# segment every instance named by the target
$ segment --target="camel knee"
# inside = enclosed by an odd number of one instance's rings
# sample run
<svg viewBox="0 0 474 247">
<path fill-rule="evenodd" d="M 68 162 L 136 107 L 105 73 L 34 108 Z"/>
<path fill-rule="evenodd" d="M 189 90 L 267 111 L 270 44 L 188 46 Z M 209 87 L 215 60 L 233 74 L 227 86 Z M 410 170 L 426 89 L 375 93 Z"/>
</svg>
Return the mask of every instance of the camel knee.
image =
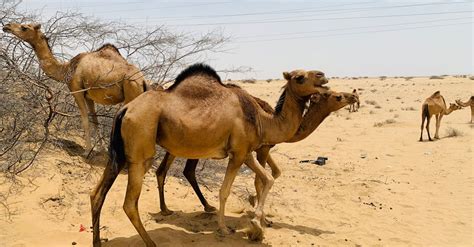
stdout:
<svg viewBox="0 0 474 247">
<path fill-rule="evenodd" d="M 125 202 L 123 205 L 123 209 L 126 214 L 131 221 L 133 222 L 138 215 L 136 214 L 137 210 L 135 203 L 133 203 Z"/>
</svg>

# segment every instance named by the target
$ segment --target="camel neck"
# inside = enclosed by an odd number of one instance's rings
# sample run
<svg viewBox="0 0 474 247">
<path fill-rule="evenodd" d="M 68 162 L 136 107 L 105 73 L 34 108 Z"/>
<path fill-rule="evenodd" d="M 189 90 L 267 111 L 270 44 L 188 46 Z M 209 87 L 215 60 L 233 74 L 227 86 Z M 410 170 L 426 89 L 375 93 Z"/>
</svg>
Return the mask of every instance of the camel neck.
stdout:
<svg viewBox="0 0 474 247">
<path fill-rule="evenodd" d="M 302 121 L 295 135 L 290 139 L 285 142 L 290 143 L 297 142 L 304 139 L 308 136 L 329 116 L 332 111 L 325 105 L 324 107 L 321 103 L 317 103 L 310 106 L 308 110 L 304 116 Z"/>
<path fill-rule="evenodd" d="M 448 115 L 454 111 L 453 109 L 449 108 L 444 110 L 444 115 Z"/>
<path fill-rule="evenodd" d="M 279 143 L 284 142 L 292 137 L 296 132 L 301 122 L 304 109 L 304 99 L 300 98 L 295 95 L 287 88 L 284 93 L 286 94 L 281 111 L 272 115 L 268 114 L 262 114 L 263 116 L 261 119 L 261 124 L 263 132 L 262 140 L 263 144 L 267 144 L 270 145 Z"/>
<path fill-rule="evenodd" d="M 39 41 L 34 44 L 30 43 L 32 46 L 39 60 L 40 66 L 47 76 L 57 81 L 63 81 L 66 70 L 67 65 L 58 61 L 53 55 L 51 50 L 45 38 L 41 38 Z"/>
</svg>

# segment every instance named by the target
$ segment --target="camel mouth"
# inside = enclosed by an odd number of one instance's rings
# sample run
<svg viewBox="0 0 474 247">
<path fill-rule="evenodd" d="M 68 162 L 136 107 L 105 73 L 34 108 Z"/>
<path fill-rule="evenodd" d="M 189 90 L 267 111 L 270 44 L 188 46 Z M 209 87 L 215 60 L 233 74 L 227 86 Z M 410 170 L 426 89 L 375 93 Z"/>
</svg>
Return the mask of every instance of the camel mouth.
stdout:
<svg viewBox="0 0 474 247">
<path fill-rule="evenodd" d="M 5 32 L 11 32 L 12 30 L 7 26 L 5 26 L 1 29 Z"/>
</svg>

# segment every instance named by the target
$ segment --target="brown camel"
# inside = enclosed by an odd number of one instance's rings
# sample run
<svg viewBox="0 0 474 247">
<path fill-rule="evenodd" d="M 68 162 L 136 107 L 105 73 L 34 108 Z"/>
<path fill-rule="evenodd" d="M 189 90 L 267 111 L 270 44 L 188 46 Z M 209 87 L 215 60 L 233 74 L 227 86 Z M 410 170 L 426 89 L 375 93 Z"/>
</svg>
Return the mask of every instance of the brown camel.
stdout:
<svg viewBox="0 0 474 247">
<path fill-rule="evenodd" d="M 289 139 L 295 134 L 300 124 L 306 101 L 310 95 L 324 89 L 322 85 L 328 82 L 323 72 L 298 70 L 282 73 L 287 81 L 274 114 L 268 114 L 259 107 L 257 102 L 245 91 L 237 87 L 224 85 L 215 71 L 207 65 L 195 64 L 180 73 L 171 87 L 163 91 L 148 91 L 129 103 L 117 113 L 111 135 L 110 159 L 97 186 L 91 194 L 91 202 L 93 229 L 93 242 L 96 247 L 100 245 L 99 225 L 100 211 L 108 191 L 119 172 L 124 166 L 128 165 L 128 185 L 123 209 L 147 246 L 155 246 L 142 224 L 138 212 L 138 201 L 144 175 L 154 162 L 155 144 L 160 145 L 173 155 L 192 159 L 209 158 L 221 159 L 229 156 L 229 161 L 223 183 L 219 193 L 220 203 L 218 218 L 219 233 L 224 234 L 230 233 L 224 222 L 226 200 L 230 193 L 231 186 L 240 167 L 245 162 L 263 182 L 262 194 L 255 212 L 255 218 L 251 220 L 252 229 L 249 233 L 249 239 L 258 240 L 263 239 L 263 229 L 261 225 L 265 200 L 274 180 L 263 167 L 256 164 L 250 152 L 264 145 L 273 145 Z"/>
<path fill-rule="evenodd" d="M 470 106 L 471 112 L 471 119 L 470 123 L 473 123 L 474 117 L 474 96 L 471 96 L 469 100 L 465 102 L 463 102 L 460 100 L 459 99 L 455 101 L 459 106 L 464 107 Z"/>
<path fill-rule="evenodd" d="M 38 57 L 40 66 L 47 76 L 57 81 L 66 83 L 78 106 L 81 114 L 82 125 L 85 132 L 86 154 L 92 149 L 91 140 L 91 136 L 88 117 L 88 111 L 92 117 L 92 121 L 97 131 L 97 118 L 94 103 L 109 105 L 114 105 L 122 102 L 127 103 L 145 91 L 147 86 L 142 73 L 137 67 L 128 63 L 120 54 L 117 48 L 109 43 L 105 45 L 95 51 L 80 53 L 67 62 L 58 61 L 54 56 L 45 36 L 40 30 L 41 24 L 24 24 L 10 23 L 3 26 L 3 31 L 14 35 L 20 39 L 30 44 Z"/>
<path fill-rule="evenodd" d="M 358 96 L 357 89 L 354 89 L 352 92 L 352 93 L 357 99 L 357 101 L 351 104 L 350 104 L 349 108 L 349 112 L 357 112 L 360 107 L 359 94 Z"/>
<path fill-rule="evenodd" d="M 432 115 L 436 115 L 436 129 L 434 138 L 439 139 L 439 134 L 438 134 L 441 121 L 444 115 L 448 115 L 453 111 L 461 109 L 461 107 L 455 104 L 451 103 L 449 108 L 447 108 L 444 98 L 440 93 L 440 91 L 438 91 L 426 99 L 422 106 L 422 115 L 421 132 L 419 141 L 422 141 L 423 131 L 425 120 L 427 121 L 426 128 L 428 135 L 429 141 L 432 141 L 429 130 L 429 126 Z"/>
<path fill-rule="evenodd" d="M 357 101 L 356 95 L 349 93 L 341 93 L 329 91 L 324 93 L 317 93 L 312 95 L 310 105 L 304 116 L 297 133 L 291 139 L 285 142 L 296 142 L 302 140 L 311 134 L 331 113 Z M 162 215 L 168 215 L 173 212 L 166 207 L 164 195 L 164 183 L 167 172 L 175 157 L 167 153 L 156 172 L 160 199 L 160 207 Z M 195 176 L 195 172 L 198 161 L 197 159 L 188 159 L 185 166 L 183 173 L 186 178 L 191 185 L 202 204 L 206 212 L 212 212 L 217 210 L 207 202 L 200 189 Z M 281 175 L 281 169 L 273 160 L 269 153 L 273 145 L 267 145 L 255 150 L 258 160 L 263 161 L 262 157 L 267 157 L 267 162 L 271 168 L 273 178 L 276 179 Z M 274 113 L 273 108 L 266 102 L 258 98 L 254 97 L 257 101 L 260 107 L 265 111 L 269 113 Z M 255 185 L 257 188 L 257 200 L 260 195 L 259 191 L 261 187 L 261 181 L 256 178 Z M 262 166 L 266 166 L 263 162 Z"/>
</svg>

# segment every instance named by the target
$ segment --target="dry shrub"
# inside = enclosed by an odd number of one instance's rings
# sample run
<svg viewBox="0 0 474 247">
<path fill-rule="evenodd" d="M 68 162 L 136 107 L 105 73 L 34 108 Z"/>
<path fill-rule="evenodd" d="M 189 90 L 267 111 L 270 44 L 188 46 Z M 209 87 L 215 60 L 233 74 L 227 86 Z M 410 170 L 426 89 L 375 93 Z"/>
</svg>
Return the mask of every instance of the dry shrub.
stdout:
<svg viewBox="0 0 474 247">
<path fill-rule="evenodd" d="M 245 79 L 241 81 L 243 82 L 241 83 L 244 83 L 255 84 L 257 80 L 255 79 Z"/>
<path fill-rule="evenodd" d="M 449 137 L 454 137 L 463 136 L 464 134 L 463 132 L 457 129 L 450 127 L 449 126 L 446 130 L 446 136 Z"/>
<path fill-rule="evenodd" d="M 470 76 L 469 78 L 470 80 L 474 80 L 474 76 Z"/>
<path fill-rule="evenodd" d="M 390 124 L 396 123 L 397 122 L 393 119 L 388 119 L 382 122 L 378 122 L 374 123 L 374 127 L 381 127 L 385 125 Z"/>
<path fill-rule="evenodd" d="M 411 106 L 409 107 L 402 107 L 401 110 L 406 111 L 416 111 L 416 108 L 415 108 Z"/>
<path fill-rule="evenodd" d="M 444 79 L 444 77 L 442 76 L 430 76 L 429 79 Z"/>
<path fill-rule="evenodd" d="M 374 100 L 366 100 L 365 103 L 369 105 L 377 105 L 377 102 Z"/>
</svg>

